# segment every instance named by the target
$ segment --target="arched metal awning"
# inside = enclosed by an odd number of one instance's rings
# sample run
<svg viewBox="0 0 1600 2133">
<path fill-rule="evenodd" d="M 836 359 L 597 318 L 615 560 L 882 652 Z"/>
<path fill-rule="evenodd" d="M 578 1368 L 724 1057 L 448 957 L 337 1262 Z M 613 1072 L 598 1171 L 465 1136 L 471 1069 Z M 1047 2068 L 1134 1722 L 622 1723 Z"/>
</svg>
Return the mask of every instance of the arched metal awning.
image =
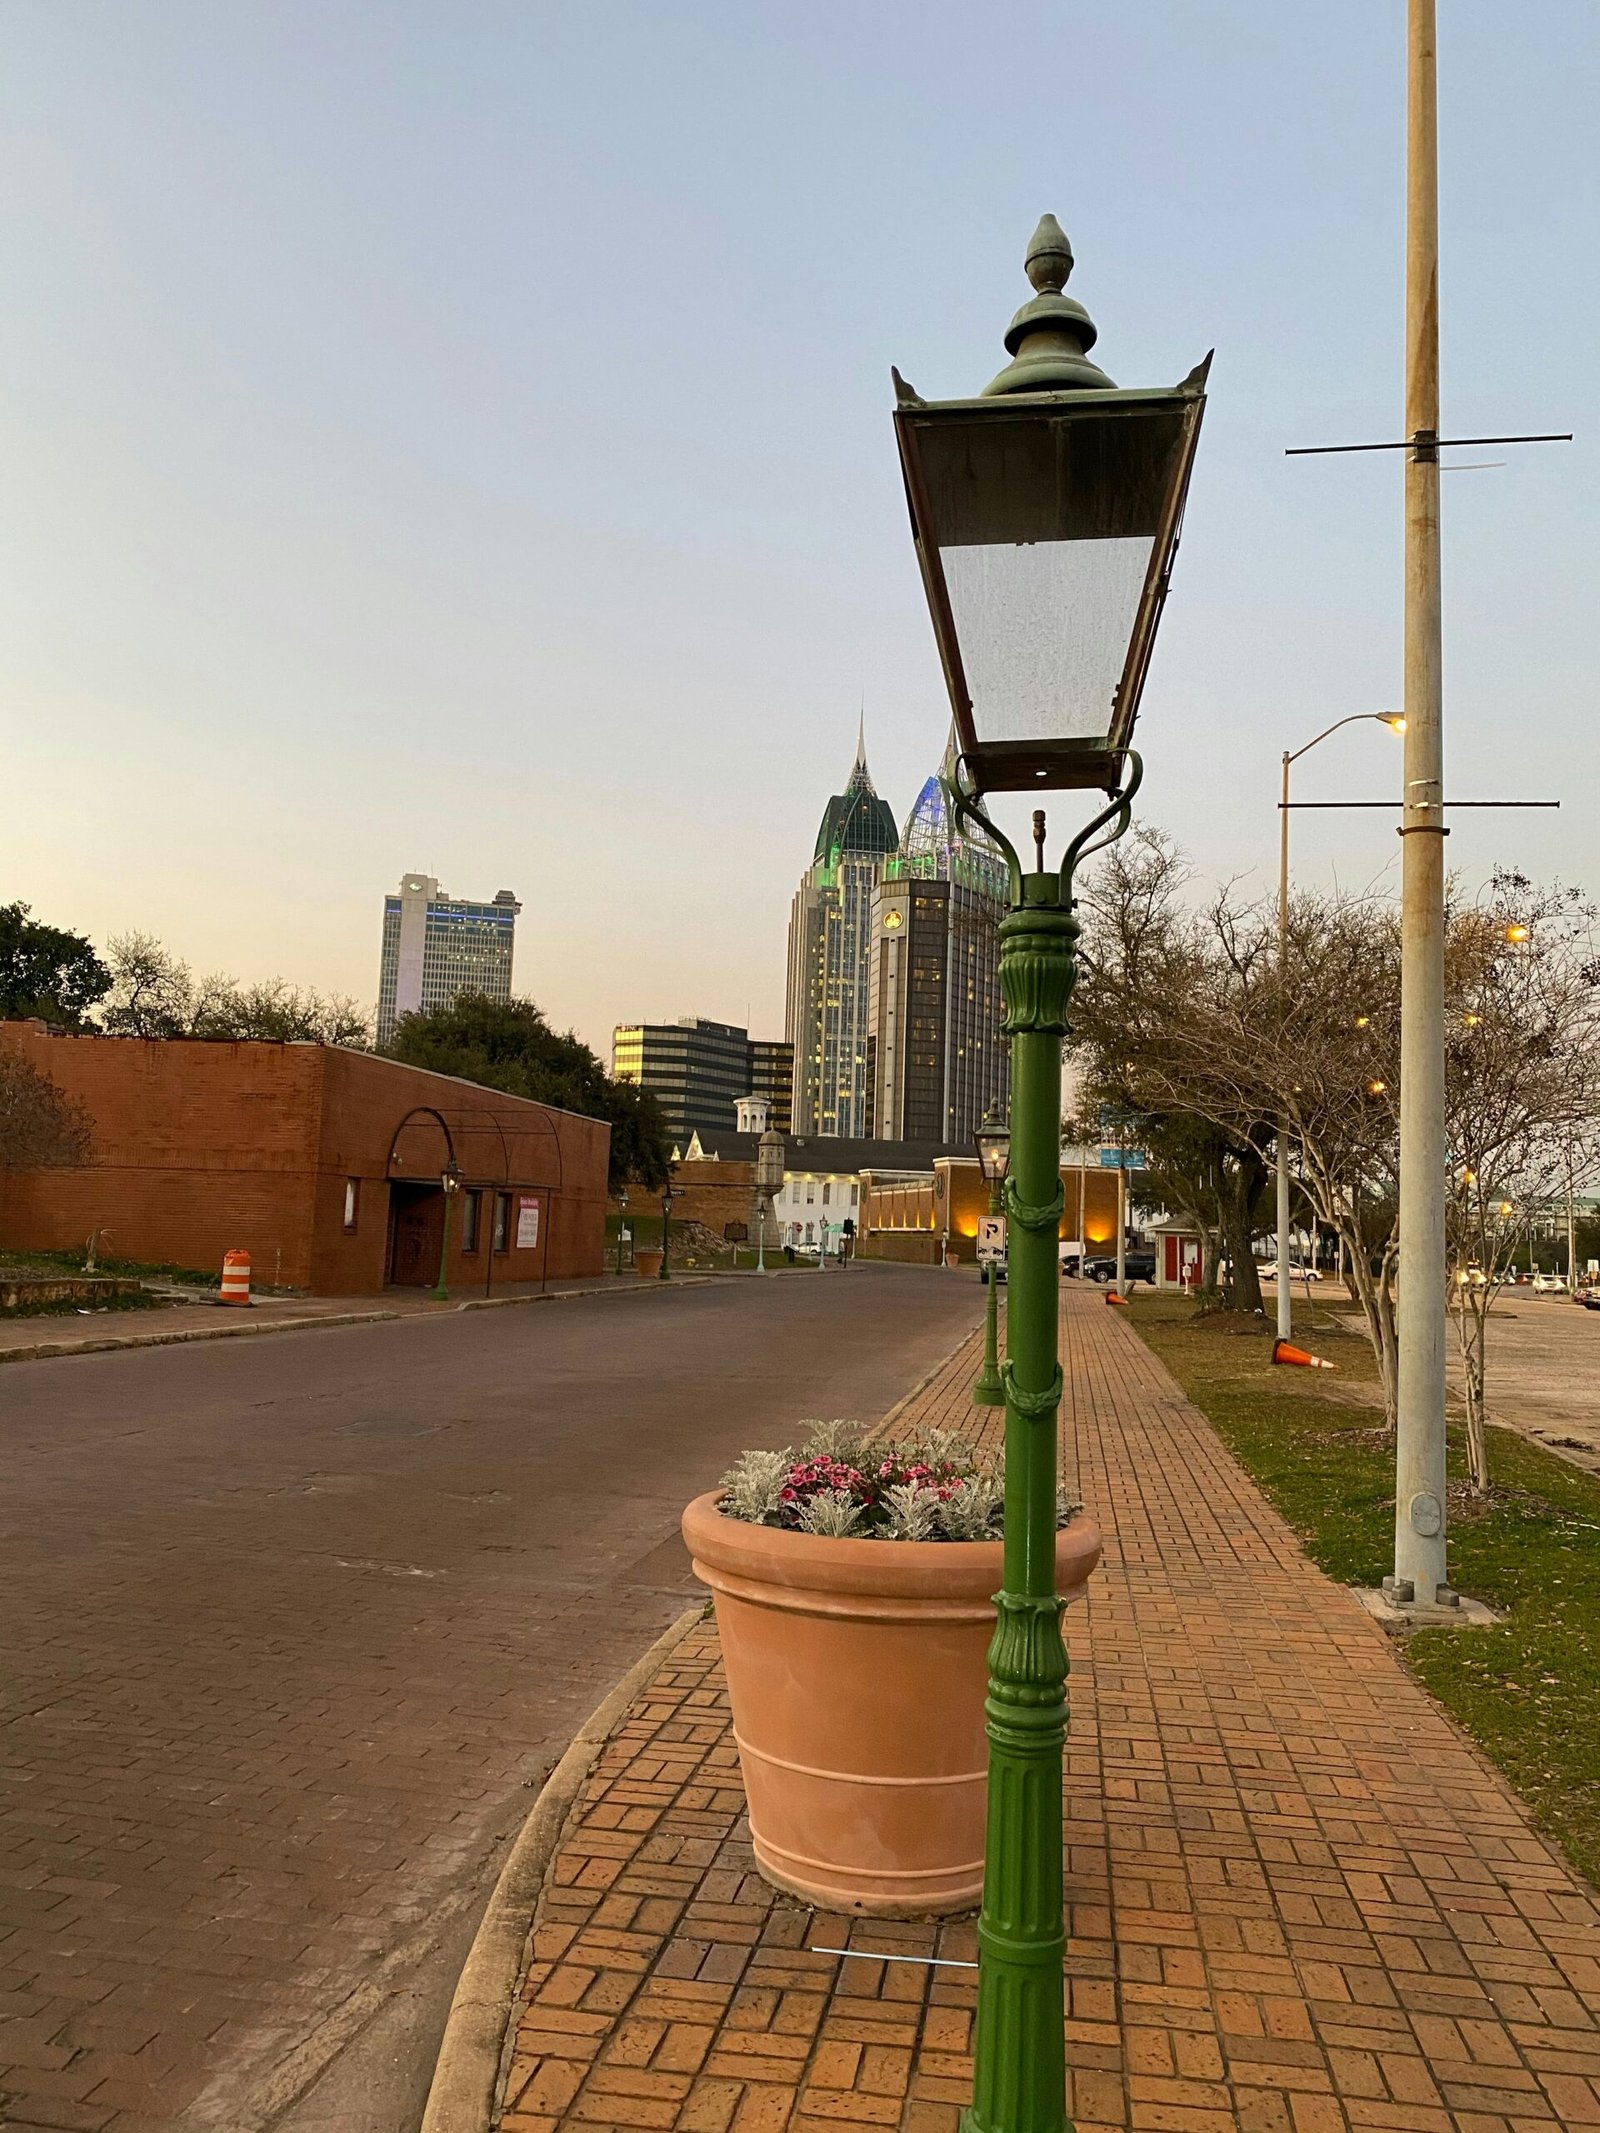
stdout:
<svg viewBox="0 0 1600 2133">
<path fill-rule="evenodd" d="M 385 1172 L 392 1183 L 438 1181 L 452 1165 L 465 1189 L 505 1190 L 517 1186 L 559 1195 L 565 1182 L 560 1136 L 548 1113 L 504 1112 L 476 1107 L 420 1105 L 412 1108 L 399 1122 L 392 1136 Z M 551 1229 L 548 1219 L 543 1228 L 544 1245 L 540 1255 L 540 1288 L 546 1286 Z M 492 1292 L 495 1255 L 491 1244 L 484 1254 L 484 1296 Z"/>
<path fill-rule="evenodd" d="M 565 1179 L 560 1137 L 548 1114 L 509 1113 L 477 1108 L 421 1105 L 413 1107 L 397 1124 L 391 1142 L 385 1173 L 394 1181 L 437 1178 L 453 1163 L 465 1186 L 521 1184 L 560 1192 Z"/>
</svg>

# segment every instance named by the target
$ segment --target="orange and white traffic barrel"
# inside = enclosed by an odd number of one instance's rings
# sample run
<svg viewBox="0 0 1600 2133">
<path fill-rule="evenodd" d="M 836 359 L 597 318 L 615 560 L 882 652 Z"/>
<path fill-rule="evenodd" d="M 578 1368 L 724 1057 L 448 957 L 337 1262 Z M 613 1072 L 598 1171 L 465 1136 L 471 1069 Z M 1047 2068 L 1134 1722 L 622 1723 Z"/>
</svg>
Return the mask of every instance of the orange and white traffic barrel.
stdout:
<svg viewBox="0 0 1600 2133">
<path fill-rule="evenodd" d="M 225 1254 L 221 1279 L 220 1300 L 225 1305 L 249 1306 L 251 1302 L 251 1264 L 249 1252 L 241 1250 L 230 1250 Z"/>
</svg>

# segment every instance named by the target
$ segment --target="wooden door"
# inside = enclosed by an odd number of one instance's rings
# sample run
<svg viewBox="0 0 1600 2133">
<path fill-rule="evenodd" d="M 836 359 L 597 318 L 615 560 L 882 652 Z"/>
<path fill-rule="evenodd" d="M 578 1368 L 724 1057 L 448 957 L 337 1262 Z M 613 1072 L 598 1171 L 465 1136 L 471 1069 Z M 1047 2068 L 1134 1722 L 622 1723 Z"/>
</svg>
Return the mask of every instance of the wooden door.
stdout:
<svg viewBox="0 0 1600 2133">
<path fill-rule="evenodd" d="M 439 1186 L 396 1184 L 391 1188 L 394 1195 L 394 1217 L 390 1280 L 394 1285 L 432 1287 L 439 1278 L 443 1233 L 445 1195 Z"/>
</svg>

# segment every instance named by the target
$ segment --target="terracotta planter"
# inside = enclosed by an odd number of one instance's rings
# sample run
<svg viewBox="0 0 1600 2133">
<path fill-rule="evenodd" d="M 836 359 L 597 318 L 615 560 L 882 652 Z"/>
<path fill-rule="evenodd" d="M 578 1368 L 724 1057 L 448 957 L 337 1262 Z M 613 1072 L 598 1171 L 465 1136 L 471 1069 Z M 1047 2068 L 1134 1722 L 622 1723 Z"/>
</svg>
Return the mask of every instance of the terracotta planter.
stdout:
<svg viewBox="0 0 1600 2133">
<path fill-rule="evenodd" d="M 901 1917 L 973 1908 L 982 1894 L 987 1755 L 983 1726 L 987 1652 L 1002 1573 L 1002 1543 L 904 1543 L 815 1537 L 724 1518 L 715 1491 L 693 1501 L 681 1523 L 696 1575 L 713 1590 L 757 1863 L 775 1884 L 826 1908 Z M 1082 1514 L 1057 1536 L 1057 1585 L 1069 1602 L 1081 1598 L 1102 1550 L 1097 1524 Z"/>
<path fill-rule="evenodd" d="M 663 1255 L 660 1248 L 637 1248 L 634 1254 L 634 1267 L 637 1274 L 644 1278 L 659 1278 Z"/>
</svg>

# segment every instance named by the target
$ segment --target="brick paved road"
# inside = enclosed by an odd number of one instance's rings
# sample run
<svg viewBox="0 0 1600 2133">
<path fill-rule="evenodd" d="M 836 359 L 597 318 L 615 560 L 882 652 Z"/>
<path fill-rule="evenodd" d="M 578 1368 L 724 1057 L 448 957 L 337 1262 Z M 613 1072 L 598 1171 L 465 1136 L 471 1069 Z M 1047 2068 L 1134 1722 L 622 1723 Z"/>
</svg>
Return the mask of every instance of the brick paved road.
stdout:
<svg viewBox="0 0 1600 2133">
<path fill-rule="evenodd" d="M 416 2123 L 460 1956 L 498 1863 L 544 1772 L 606 1687 L 687 1603 L 677 1512 L 743 1442 L 780 1441 L 800 1415 L 881 1412 L 978 1320 L 981 1294 L 968 1276 L 868 1266 L 822 1275 L 249 1341 L 8 1365 L 0 1379 L 3 1680 L 0 1698 L 0 2126 L 142 2133 L 158 2127 L 401 2133 Z"/>
</svg>

